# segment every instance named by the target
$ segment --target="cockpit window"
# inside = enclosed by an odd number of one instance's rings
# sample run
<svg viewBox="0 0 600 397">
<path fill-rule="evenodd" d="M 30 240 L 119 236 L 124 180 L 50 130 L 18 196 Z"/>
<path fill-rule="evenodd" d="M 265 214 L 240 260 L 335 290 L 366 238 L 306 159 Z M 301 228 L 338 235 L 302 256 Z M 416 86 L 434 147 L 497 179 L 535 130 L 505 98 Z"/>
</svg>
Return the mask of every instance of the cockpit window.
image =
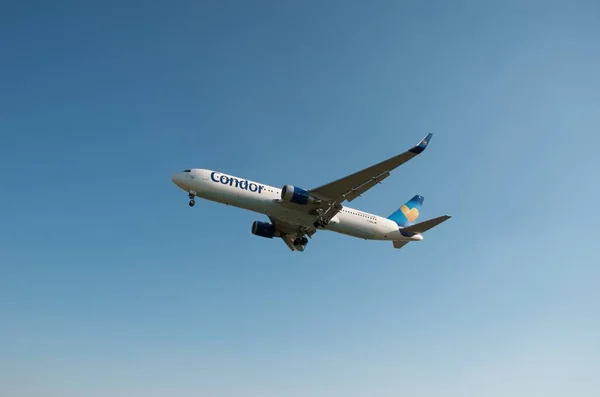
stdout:
<svg viewBox="0 0 600 397">
<path fill-rule="evenodd" d="M 192 171 L 189 169 L 187 169 L 182 172 L 188 173 Z"/>
</svg>

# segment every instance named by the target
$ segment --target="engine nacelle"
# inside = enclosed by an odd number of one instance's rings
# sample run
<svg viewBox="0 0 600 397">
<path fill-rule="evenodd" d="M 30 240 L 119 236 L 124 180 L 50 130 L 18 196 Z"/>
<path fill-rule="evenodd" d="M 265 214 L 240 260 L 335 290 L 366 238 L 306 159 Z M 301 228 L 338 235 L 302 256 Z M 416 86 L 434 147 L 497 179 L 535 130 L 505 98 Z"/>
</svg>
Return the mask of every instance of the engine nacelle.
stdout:
<svg viewBox="0 0 600 397">
<path fill-rule="evenodd" d="M 319 203 L 320 200 L 311 195 L 308 191 L 291 185 L 285 185 L 282 189 L 281 194 L 281 198 L 283 201 L 303 205 Z"/>
<path fill-rule="evenodd" d="M 262 222 L 257 221 L 253 222 L 251 231 L 255 235 L 267 238 L 272 238 L 276 235 L 277 231 L 273 224 L 266 222 Z"/>
</svg>

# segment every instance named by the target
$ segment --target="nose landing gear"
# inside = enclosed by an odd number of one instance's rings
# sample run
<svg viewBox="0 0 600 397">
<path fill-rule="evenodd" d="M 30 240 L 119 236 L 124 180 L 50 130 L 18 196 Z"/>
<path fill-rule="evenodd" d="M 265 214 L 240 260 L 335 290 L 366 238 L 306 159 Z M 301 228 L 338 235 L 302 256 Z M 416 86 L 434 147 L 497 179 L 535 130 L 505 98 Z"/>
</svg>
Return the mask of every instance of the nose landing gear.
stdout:
<svg viewBox="0 0 600 397">
<path fill-rule="evenodd" d="M 190 192 L 188 196 L 190 200 L 189 202 L 189 206 L 192 207 L 194 207 L 195 203 L 195 196 L 196 196 L 194 192 Z"/>
</svg>

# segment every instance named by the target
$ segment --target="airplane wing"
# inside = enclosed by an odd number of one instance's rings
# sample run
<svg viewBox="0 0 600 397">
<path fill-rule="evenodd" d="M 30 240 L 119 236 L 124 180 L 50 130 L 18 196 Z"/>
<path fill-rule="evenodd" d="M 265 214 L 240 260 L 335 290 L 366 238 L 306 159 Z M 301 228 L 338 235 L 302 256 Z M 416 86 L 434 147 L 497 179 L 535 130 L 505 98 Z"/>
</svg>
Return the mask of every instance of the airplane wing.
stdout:
<svg viewBox="0 0 600 397">
<path fill-rule="evenodd" d="M 271 222 L 280 233 L 280 237 L 285 243 L 291 251 L 304 251 L 306 244 L 302 245 L 294 245 L 294 241 L 298 238 L 306 236 L 310 238 L 316 232 L 316 228 L 309 228 L 302 226 L 293 224 L 270 216 L 269 218 Z"/>
<path fill-rule="evenodd" d="M 350 202 L 389 176 L 391 171 L 415 157 L 424 151 L 428 144 L 432 136 L 431 132 L 415 146 L 407 151 L 390 158 L 384 161 L 350 175 L 311 190 L 309 192 L 325 201 L 332 202 L 341 203 L 346 200 Z"/>
</svg>

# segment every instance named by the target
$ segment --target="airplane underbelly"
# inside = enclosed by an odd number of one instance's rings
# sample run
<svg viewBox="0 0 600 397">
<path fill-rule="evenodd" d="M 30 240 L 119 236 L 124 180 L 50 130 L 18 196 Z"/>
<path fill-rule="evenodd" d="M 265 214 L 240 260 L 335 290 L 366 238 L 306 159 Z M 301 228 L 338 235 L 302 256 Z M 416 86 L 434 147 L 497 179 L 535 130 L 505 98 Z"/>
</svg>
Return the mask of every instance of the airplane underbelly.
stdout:
<svg viewBox="0 0 600 397">
<path fill-rule="evenodd" d="M 274 203 L 274 205 L 270 206 L 267 210 L 268 215 L 275 217 L 289 223 L 308 227 L 312 227 L 315 220 L 315 216 L 302 212 L 293 210 Z"/>
<path fill-rule="evenodd" d="M 198 196 L 209 200 L 260 213 L 267 213 L 271 200 L 267 197 L 262 196 L 252 192 L 248 192 L 233 188 L 229 189 L 221 187 L 216 189 L 210 184 L 198 185 L 196 190 Z"/>
<path fill-rule="evenodd" d="M 339 223 L 334 223 L 329 225 L 328 229 L 340 233 L 352 236 L 359 238 L 368 239 L 372 239 L 376 234 L 374 229 L 369 225 L 365 223 L 359 222 L 354 222 L 351 220 L 346 219 L 342 219 Z"/>
</svg>

